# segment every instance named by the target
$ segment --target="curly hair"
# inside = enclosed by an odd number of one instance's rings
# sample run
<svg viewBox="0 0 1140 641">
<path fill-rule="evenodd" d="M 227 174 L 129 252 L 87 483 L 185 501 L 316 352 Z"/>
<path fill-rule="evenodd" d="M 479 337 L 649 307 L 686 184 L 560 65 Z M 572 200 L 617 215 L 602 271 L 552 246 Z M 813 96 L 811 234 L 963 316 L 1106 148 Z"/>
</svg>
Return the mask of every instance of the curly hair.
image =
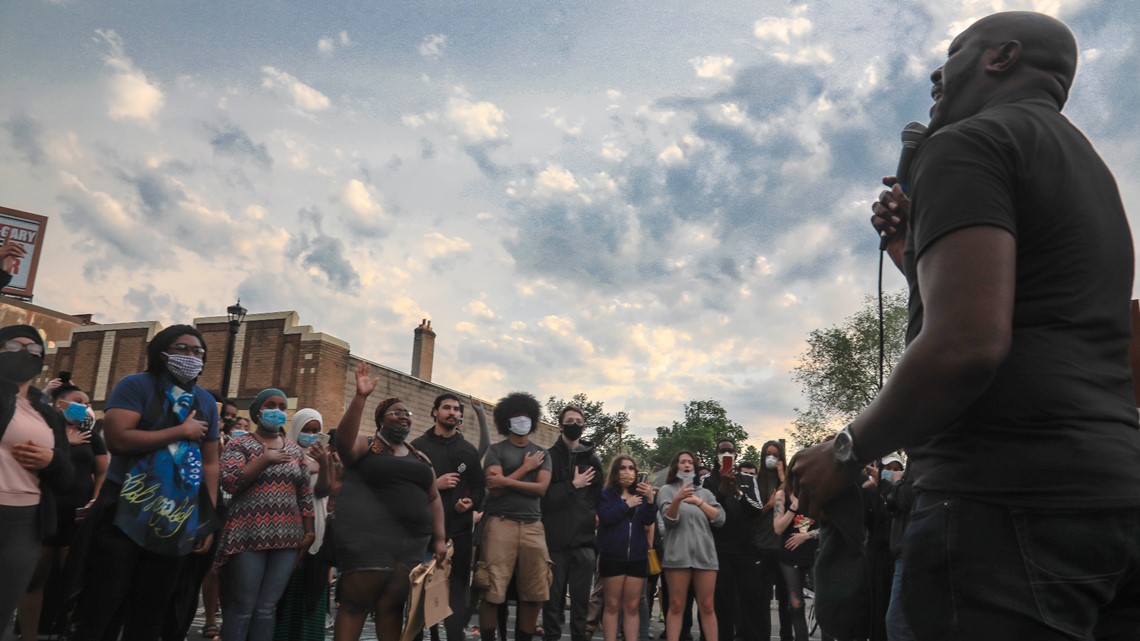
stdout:
<svg viewBox="0 0 1140 641">
<path fill-rule="evenodd" d="M 531 433 L 537 428 L 540 418 L 540 405 L 534 396 L 525 392 L 513 392 L 499 400 L 494 409 L 493 416 L 494 422 L 498 432 L 505 436 L 510 434 L 510 418 L 517 416 L 524 415 L 530 418 L 532 423 Z"/>
<path fill-rule="evenodd" d="M 395 397 L 389 397 L 380 402 L 375 411 L 374 418 L 376 426 L 379 429 L 382 425 L 383 417 L 391 407 L 393 405 L 397 403 L 403 403 L 402 399 Z"/>
<path fill-rule="evenodd" d="M 156 334 L 147 345 L 146 350 L 147 359 L 146 372 L 157 375 L 165 371 L 166 364 L 161 355 L 174 344 L 177 339 L 185 335 L 191 335 L 198 339 L 202 347 L 206 349 L 206 343 L 200 331 L 189 325 L 180 324 L 167 327 Z M 202 361 L 206 360 L 205 354 Z"/>
</svg>

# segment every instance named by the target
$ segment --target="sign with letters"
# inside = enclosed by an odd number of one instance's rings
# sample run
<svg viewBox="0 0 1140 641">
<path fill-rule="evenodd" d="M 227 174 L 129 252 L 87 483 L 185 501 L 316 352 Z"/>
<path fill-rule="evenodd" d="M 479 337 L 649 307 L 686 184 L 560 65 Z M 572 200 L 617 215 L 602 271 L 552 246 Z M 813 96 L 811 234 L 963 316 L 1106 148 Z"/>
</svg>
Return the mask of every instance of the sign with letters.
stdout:
<svg viewBox="0 0 1140 641">
<path fill-rule="evenodd" d="M 2 289 L 3 293 L 31 300 L 33 295 L 35 279 L 43 244 L 43 236 L 46 229 L 48 219 L 44 216 L 0 206 L 0 245 L 7 242 L 15 242 L 23 246 L 26 252 L 25 256 L 14 261 L 8 271 L 13 276 L 8 285 Z"/>
</svg>

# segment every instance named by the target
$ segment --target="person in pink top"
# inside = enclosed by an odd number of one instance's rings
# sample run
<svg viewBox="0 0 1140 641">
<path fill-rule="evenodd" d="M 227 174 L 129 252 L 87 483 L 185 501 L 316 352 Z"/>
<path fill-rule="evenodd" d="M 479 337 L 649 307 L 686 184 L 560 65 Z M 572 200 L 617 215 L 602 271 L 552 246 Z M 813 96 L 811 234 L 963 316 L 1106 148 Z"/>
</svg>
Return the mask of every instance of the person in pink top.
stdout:
<svg viewBox="0 0 1140 641">
<path fill-rule="evenodd" d="M 70 459 L 67 433 L 62 415 L 45 402 L 42 393 L 29 384 L 43 369 L 44 343 L 37 330 L 29 325 L 14 325 L 0 329 L 0 578 L 0 630 L 6 630 L 17 604 L 27 587 L 40 555 L 41 541 L 54 533 L 56 526 L 55 494 L 65 491 L 73 480 L 74 468 Z"/>
</svg>

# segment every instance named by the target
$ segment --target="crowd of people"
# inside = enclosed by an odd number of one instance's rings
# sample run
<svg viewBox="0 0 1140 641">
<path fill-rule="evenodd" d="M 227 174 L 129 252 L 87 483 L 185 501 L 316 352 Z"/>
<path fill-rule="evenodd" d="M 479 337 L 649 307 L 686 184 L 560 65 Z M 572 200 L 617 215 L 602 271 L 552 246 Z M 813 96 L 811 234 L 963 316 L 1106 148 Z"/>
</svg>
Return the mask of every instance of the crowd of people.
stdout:
<svg viewBox="0 0 1140 641">
<path fill-rule="evenodd" d="M 208 351 L 202 335 L 190 325 L 169 326 L 149 341 L 145 371 L 117 381 L 97 423 L 86 391 L 59 379 L 42 391 L 29 385 L 43 370 L 45 346 L 39 331 L 25 324 L 0 328 L 0 611 L 5 630 L 17 610 L 23 640 L 62 631 L 81 641 L 184 640 L 201 599 L 207 614 L 202 634 L 231 641 L 324 639 L 330 617 L 335 641 L 357 640 L 371 614 L 380 640 L 396 641 L 404 632 L 410 570 L 429 557 L 451 565 L 450 614 L 441 626 L 448 641 L 461 640 L 475 610 L 481 641 L 590 639 L 600 625 L 605 641 L 645 641 L 655 595 L 660 594 L 667 641 L 691 641 L 694 603 L 703 641 L 771 639 L 771 601 L 776 597 L 781 640 L 809 638 L 808 595 L 830 593 L 821 637 L 882 639 L 1136 639 L 1140 633 L 1140 431 L 1128 358 L 1132 244 L 1115 182 L 1091 145 L 1060 113 L 1075 74 L 1078 46 L 1065 24 L 1039 14 L 1010 11 L 980 20 L 952 41 L 946 65 L 932 73 L 936 103 L 908 197 L 893 177 L 873 207 L 873 223 L 911 286 L 909 347 L 877 399 L 836 436 L 787 460 L 779 442 L 764 443 L 761 461 L 741 461 L 733 440 L 716 442 L 714 461 L 680 450 L 656 482 L 626 454 L 604 463 L 583 436 L 587 415 L 571 405 L 557 415 L 558 441 L 545 449 L 531 439 L 542 414 L 534 396 L 515 391 L 496 402 L 491 420 L 503 439 L 493 444 L 482 405 L 445 393 L 434 400 L 430 428 L 412 442 L 413 413 L 401 398 L 383 399 L 370 419 L 363 412 L 378 385 L 366 363 L 355 371 L 355 393 L 333 431 L 311 407 L 289 414 L 287 393 L 270 387 L 256 395 L 242 420 L 235 402 L 214 397 L 196 384 Z M 460 429 L 468 405 L 480 420 L 477 446 Z M 515 630 L 506 631 L 507 607 L 516 603 Z M 17 250 L 0 248 L 4 267 Z"/>
<path fill-rule="evenodd" d="M 493 424 L 504 439 L 492 444 L 483 405 L 446 392 L 434 400 L 431 427 L 412 441 L 413 412 L 399 397 L 380 400 L 370 421 L 362 414 L 378 383 L 365 362 L 355 370 L 355 393 L 334 430 L 314 408 L 289 411 L 286 391 L 267 387 L 248 406 L 250 430 L 241 429 L 236 402 L 213 396 L 196 384 L 208 351 L 201 334 L 189 325 L 175 325 L 157 333 L 147 346 L 147 368 L 116 383 L 97 422 L 86 391 L 57 378 L 42 392 L 29 384 L 42 371 L 43 339 L 30 325 L 0 329 L 0 402 L 9 408 L 0 446 L 0 570 L 5 573 L 3 612 L 16 612 L 24 641 L 43 633 L 94 640 L 184 639 L 201 601 L 206 613 L 201 637 L 258 641 L 324 639 L 331 623 L 334 640 L 357 640 L 372 614 L 378 639 L 398 640 L 404 630 L 410 571 L 427 557 L 450 561 L 450 614 L 442 626 L 447 639 L 463 639 L 474 610 L 481 639 L 556 640 L 567 630 L 572 641 L 587 641 L 600 627 L 605 641 L 644 641 L 657 587 L 669 641 L 689 640 L 694 601 L 704 640 L 766 639 L 773 591 L 780 596 L 782 628 L 789 639 L 805 641 L 804 587 L 819 529 L 789 491 L 782 447 L 775 441 L 764 444 L 765 461 L 736 461 L 736 443 L 721 440 L 711 471 L 690 451 L 678 452 L 655 484 L 634 458 L 621 453 L 605 466 L 584 436 L 586 411 L 569 404 L 557 415 L 558 440 L 547 449 L 530 440 L 542 417 L 538 400 L 523 391 L 506 395 L 494 407 Z M 468 406 L 479 420 L 478 444 L 469 443 L 460 429 Z M 507 603 L 517 603 L 515 631 L 503 630 Z M 867 477 L 868 488 L 890 479 L 886 473 Z"/>
</svg>

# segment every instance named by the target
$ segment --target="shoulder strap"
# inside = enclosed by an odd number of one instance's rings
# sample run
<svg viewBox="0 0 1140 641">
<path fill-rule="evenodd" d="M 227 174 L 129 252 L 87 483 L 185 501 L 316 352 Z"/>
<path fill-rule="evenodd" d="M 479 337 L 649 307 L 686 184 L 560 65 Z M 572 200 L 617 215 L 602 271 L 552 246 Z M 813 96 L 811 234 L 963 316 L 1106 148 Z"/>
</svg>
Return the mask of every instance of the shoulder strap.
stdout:
<svg viewBox="0 0 1140 641">
<path fill-rule="evenodd" d="M 420 460 L 424 462 L 430 466 L 432 466 L 432 462 L 425 454 L 415 447 L 409 442 L 405 441 L 405 446 Z"/>
</svg>

